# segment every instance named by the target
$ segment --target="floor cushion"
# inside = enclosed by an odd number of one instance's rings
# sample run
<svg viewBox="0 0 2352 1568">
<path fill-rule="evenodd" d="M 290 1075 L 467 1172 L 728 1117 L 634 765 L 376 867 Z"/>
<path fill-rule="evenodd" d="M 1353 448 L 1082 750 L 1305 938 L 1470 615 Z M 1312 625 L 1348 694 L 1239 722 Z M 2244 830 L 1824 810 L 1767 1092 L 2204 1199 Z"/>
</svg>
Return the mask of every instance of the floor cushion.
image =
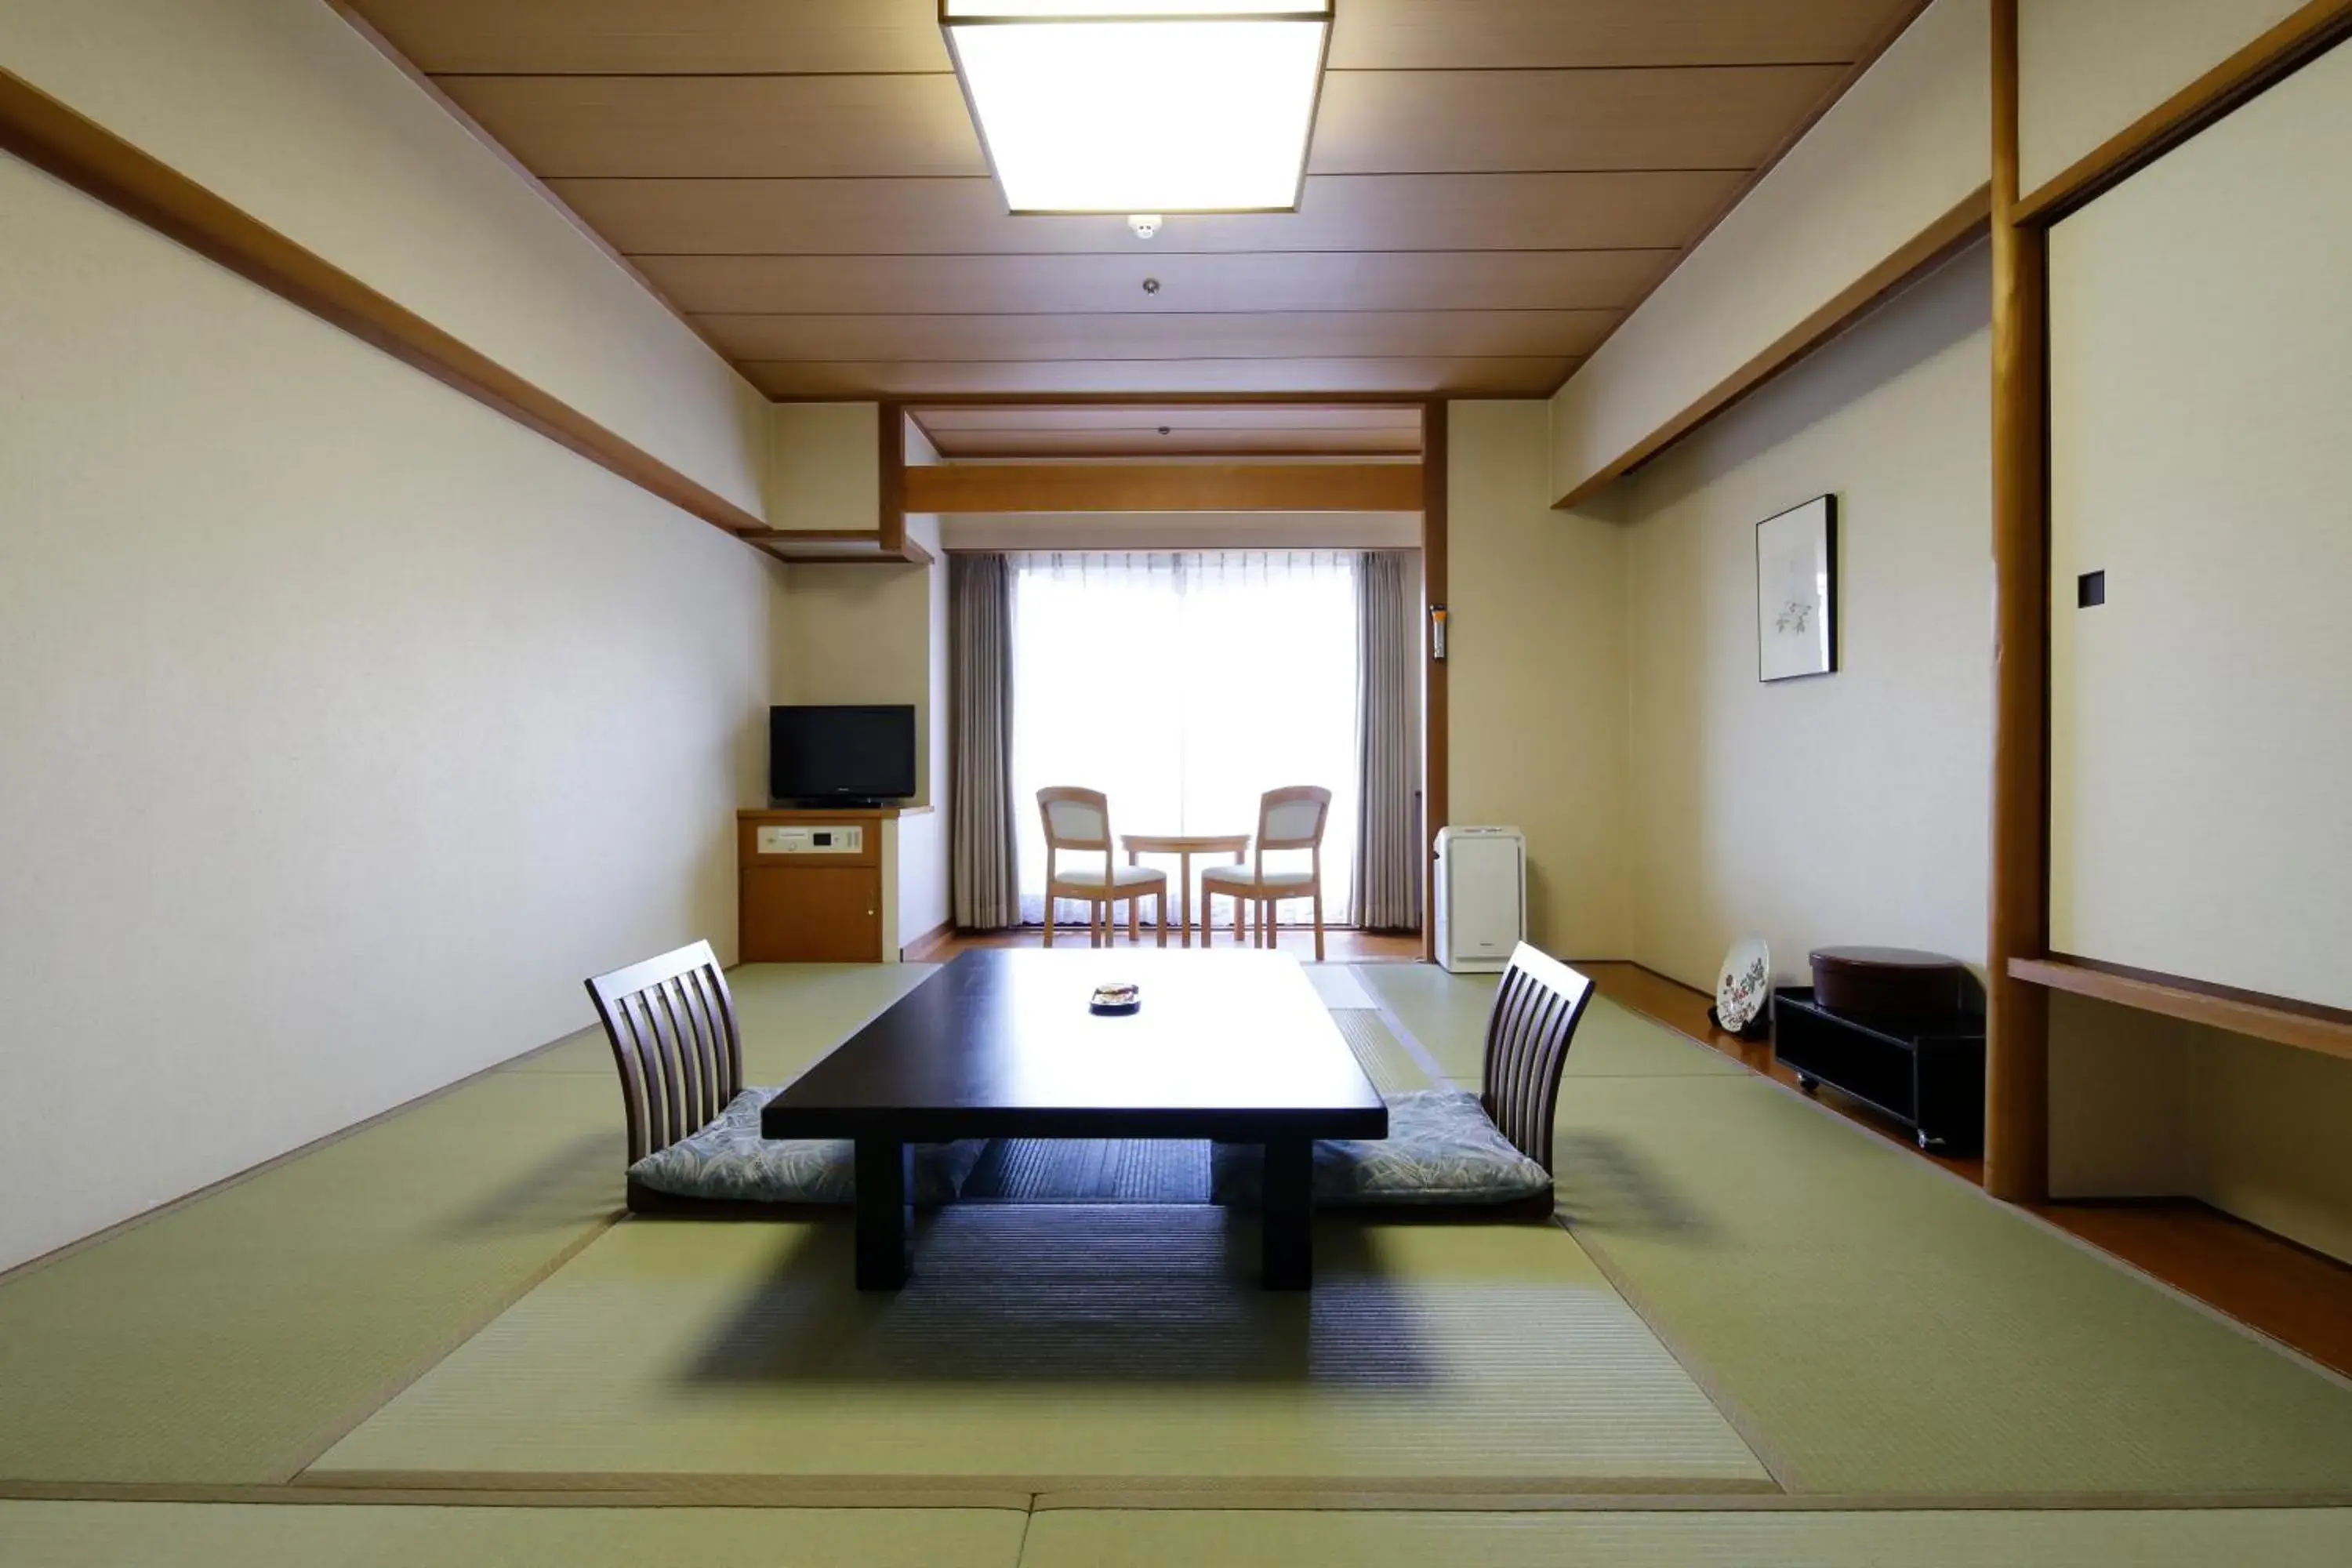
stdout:
<svg viewBox="0 0 2352 1568">
<path fill-rule="evenodd" d="M 716 1120 L 691 1136 L 630 1166 L 628 1175 L 638 1185 L 676 1197 L 765 1203 L 848 1205 L 855 1200 L 854 1148 L 849 1140 L 765 1140 L 760 1134 L 761 1109 L 781 1090 L 773 1087 L 744 1089 Z M 953 1201 L 982 1153 L 984 1139 L 914 1146 L 911 1202 L 932 1207 Z"/>
<path fill-rule="evenodd" d="M 1390 1136 L 1382 1140 L 1318 1140 L 1313 1150 L 1313 1197 L 1318 1206 L 1466 1205 L 1514 1203 L 1550 1193 L 1553 1182 L 1545 1168 L 1508 1142 L 1487 1118 L 1475 1094 L 1448 1089 L 1404 1091 L 1389 1098 Z M 1214 1201 L 1234 1206 L 1256 1207 L 1262 1192 L 1263 1148 L 1255 1144 L 1218 1144 L 1212 1150 L 1212 1188 Z"/>
</svg>

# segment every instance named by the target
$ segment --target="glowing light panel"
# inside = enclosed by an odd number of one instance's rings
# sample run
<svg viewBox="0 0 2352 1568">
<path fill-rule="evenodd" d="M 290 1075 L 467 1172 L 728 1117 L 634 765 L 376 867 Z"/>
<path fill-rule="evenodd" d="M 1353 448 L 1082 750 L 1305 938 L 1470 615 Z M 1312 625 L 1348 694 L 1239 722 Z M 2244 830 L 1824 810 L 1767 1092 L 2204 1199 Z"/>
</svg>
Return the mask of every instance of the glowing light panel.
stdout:
<svg viewBox="0 0 2352 1568">
<path fill-rule="evenodd" d="M 942 0 L 941 25 L 1007 204 L 1014 213 L 1165 213 L 1295 209 L 1303 178 L 1332 5 L 1227 0 Z"/>
</svg>

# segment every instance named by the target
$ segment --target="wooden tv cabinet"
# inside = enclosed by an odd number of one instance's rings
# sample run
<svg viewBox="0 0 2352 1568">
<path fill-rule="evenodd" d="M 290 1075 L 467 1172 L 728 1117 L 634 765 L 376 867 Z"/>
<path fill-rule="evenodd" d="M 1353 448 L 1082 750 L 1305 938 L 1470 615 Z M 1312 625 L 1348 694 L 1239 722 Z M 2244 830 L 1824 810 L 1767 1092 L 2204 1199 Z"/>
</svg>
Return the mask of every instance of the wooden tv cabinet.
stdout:
<svg viewBox="0 0 2352 1568">
<path fill-rule="evenodd" d="M 800 962 L 896 963 L 901 955 L 897 907 L 898 807 L 835 810 L 764 809 L 738 812 L 739 956 L 742 963 Z M 853 834 L 858 842 L 853 850 L 838 847 Z"/>
</svg>

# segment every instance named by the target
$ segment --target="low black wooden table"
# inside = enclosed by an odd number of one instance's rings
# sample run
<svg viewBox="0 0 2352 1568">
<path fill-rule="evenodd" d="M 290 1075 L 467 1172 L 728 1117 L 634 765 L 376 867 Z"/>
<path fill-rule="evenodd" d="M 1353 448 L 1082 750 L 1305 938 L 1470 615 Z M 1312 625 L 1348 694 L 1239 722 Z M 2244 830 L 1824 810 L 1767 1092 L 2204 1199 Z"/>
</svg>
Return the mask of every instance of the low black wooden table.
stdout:
<svg viewBox="0 0 2352 1568">
<path fill-rule="evenodd" d="M 1211 1140 L 1264 1144 L 1263 1257 L 1266 1287 L 1298 1290 L 1311 1285 L 1311 1154 L 1317 1138 L 1380 1139 L 1387 1134 L 1387 1110 L 1297 962 L 1276 952 L 990 950 L 969 952 L 928 979 L 767 1103 L 761 1131 L 768 1139 L 850 1138 L 856 1144 L 856 1286 L 885 1290 L 902 1286 L 910 1268 L 910 1144 L 988 1137 Z M 1087 1006 L 1094 985 L 1118 979 L 1142 986 L 1142 1010 L 1130 1016 L 1096 1016 Z"/>
</svg>

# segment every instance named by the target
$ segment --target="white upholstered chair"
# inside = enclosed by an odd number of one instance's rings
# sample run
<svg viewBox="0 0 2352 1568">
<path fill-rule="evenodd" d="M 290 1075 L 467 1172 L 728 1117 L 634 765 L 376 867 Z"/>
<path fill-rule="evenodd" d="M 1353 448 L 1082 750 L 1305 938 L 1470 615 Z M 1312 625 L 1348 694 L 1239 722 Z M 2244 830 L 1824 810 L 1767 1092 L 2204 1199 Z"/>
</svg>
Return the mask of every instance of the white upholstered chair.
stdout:
<svg viewBox="0 0 2352 1568">
<path fill-rule="evenodd" d="M 1312 899 L 1316 960 L 1325 959 L 1325 933 L 1320 878 L 1320 846 L 1333 794 L 1320 786 L 1290 786 L 1264 794 L 1252 858 L 1247 864 L 1209 867 L 1202 874 L 1203 946 L 1213 926 L 1213 897 L 1223 894 L 1234 900 L 1234 932 L 1237 942 L 1245 936 L 1245 913 L 1255 910 L 1255 946 L 1274 947 L 1276 907 L 1284 899 Z M 1269 869 L 1265 863 L 1268 852 L 1306 850 L 1310 858 L 1307 868 Z"/>
<path fill-rule="evenodd" d="M 1107 797 L 1099 791 L 1056 785 L 1037 792 L 1047 856 L 1044 945 L 1053 945 L 1056 904 L 1065 898 L 1088 903 L 1090 945 L 1108 946 L 1113 937 L 1115 904 L 1127 901 L 1129 941 L 1139 940 L 1139 904 L 1143 896 L 1156 897 L 1159 946 L 1166 946 L 1169 879 L 1162 870 L 1115 864 L 1114 841 L 1108 826 Z M 1103 856 L 1099 870 L 1089 862 L 1064 867 L 1059 857 L 1066 851 L 1090 858 L 1097 850 Z"/>
</svg>

